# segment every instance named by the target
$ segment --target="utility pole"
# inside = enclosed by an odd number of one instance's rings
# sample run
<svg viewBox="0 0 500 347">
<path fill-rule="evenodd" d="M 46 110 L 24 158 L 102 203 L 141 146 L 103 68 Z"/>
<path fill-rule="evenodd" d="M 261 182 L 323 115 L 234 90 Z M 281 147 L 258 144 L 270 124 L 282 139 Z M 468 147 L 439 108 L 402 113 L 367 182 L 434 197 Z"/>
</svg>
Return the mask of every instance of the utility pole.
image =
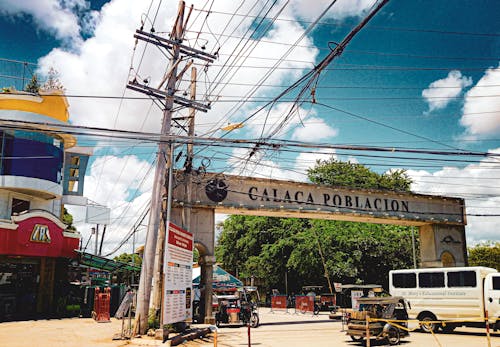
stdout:
<svg viewBox="0 0 500 347">
<path fill-rule="evenodd" d="M 97 257 L 98 253 L 99 237 L 99 224 L 97 224 L 95 230 L 95 251 L 94 253 Z"/>
<path fill-rule="evenodd" d="M 157 160 L 148 226 L 137 301 L 136 320 L 136 330 L 142 334 L 146 333 L 151 295 L 151 286 L 153 281 L 153 306 L 157 314 L 161 306 L 162 272 L 164 244 L 166 229 L 166 218 L 170 211 L 166 211 L 167 186 L 172 183 L 166 177 L 168 167 L 173 169 L 171 159 L 167 162 L 166 158 L 171 158 L 171 144 L 161 142 L 158 147 Z M 184 18 L 185 2 L 180 0 L 177 17 L 169 39 L 141 30 L 136 31 L 135 38 L 155 45 L 160 49 L 166 49 L 171 56 L 168 69 L 157 89 L 138 82 L 135 78 L 127 84 L 127 88 L 146 94 L 162 103 L 164 108 L 161 130 L 162 135 L 171 135 L 172 112 L 174 104 L 186 107 L 191 107 L 206 112 L 210 107 L 176 95 L 176 83 L 180 81 L 186 68 L 177 76 L 177 69 L 185 57 L 199 58 L 211 63 L 217 57 L 182 44 L 184 38 L 186 23 L 193 9 L 192 5 L 185 23 Z M 161 89 L 166 82 L 165 90 Z"/>
</svg>

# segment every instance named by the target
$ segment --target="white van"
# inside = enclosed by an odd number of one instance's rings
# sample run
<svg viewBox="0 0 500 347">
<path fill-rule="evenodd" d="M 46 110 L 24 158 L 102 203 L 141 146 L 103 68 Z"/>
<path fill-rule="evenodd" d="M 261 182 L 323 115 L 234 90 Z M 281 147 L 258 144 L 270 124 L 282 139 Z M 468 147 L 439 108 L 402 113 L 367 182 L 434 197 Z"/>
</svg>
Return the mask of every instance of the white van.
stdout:
<svg viewBox="0 0 500 347">
<path fill-rule="evenodd" d="M 445 331 L 450 331 L 459 326 L 485 326 L 485 311 L 487 311 L 490 325 L 496 329 L 500 329 L 500 274 L 496 269 L 484 267 L 451 267 L 449 268 L 436 268 L 395 270 L 389 271 L 389 293 L 394 296 L 401 296 L 408 300 L 411 306 L 409 313 L 410 318 L 422 321 L 458 321 L 454 323 L 439 324 L 433 323 L 420 325 L 423 331 L 437 331 L 440 327 Z"/>
</svg>

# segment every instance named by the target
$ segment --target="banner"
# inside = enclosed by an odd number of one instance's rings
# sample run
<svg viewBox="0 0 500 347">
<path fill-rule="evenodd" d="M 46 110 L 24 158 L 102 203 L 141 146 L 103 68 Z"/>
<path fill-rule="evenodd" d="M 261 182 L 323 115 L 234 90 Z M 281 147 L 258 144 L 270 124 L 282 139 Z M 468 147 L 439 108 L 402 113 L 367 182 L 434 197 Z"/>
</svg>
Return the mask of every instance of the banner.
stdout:
<svg viewBox="0 0 500 347">
<path fill-rule="evenodd" d="M 166 244 L 164 258 L 164 284 L 163 307 L 163 324 L 169 324 L 183 321 L 192 317 L 192 272 L 193 250 L 193 236 L 194 235 L 170 222 L 166 236 Z"/>
</svg>

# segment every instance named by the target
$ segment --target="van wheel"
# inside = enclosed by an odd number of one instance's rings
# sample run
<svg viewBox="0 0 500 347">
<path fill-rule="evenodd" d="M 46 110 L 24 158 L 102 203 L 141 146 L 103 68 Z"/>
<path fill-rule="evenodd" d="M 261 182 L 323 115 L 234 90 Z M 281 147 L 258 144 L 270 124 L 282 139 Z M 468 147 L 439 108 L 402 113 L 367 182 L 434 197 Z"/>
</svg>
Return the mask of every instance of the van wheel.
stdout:
<svg viewBox="0 0 500 347">
<path fill-rule="evenodd" d="M 430 314 L 424 314 L 420 319 L 420 327 L 422 331 L 427 333 L 436 332 L 439 328 L 438 324 L 434 323 L 431 323 L 431 321 L 436 321 L 436 317 L 434 315 Z"/>
<path fill-rule="evenodd" d="M 363 336 L 360 336 L 350 335 L 351 339 L 356 342 L 362 341 L 363 340 Z"/>
</svg>

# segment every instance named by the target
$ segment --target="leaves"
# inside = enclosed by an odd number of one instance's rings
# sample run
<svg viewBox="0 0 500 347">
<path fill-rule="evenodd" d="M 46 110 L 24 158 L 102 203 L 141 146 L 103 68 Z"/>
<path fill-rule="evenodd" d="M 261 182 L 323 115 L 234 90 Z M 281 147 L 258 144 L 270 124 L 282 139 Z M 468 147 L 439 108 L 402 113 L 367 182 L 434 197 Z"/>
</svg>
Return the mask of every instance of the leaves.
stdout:
<svg viewBox="0 0 500 347">
<path fill-rule="evenodd" d="M 484 266 L 497 269 L 500 269 L 500 242 L 496 242 L 488 241 L 479 244 L 473 247 L 468 247 L 469 257 L 469 266 Z"/>
</svg>

